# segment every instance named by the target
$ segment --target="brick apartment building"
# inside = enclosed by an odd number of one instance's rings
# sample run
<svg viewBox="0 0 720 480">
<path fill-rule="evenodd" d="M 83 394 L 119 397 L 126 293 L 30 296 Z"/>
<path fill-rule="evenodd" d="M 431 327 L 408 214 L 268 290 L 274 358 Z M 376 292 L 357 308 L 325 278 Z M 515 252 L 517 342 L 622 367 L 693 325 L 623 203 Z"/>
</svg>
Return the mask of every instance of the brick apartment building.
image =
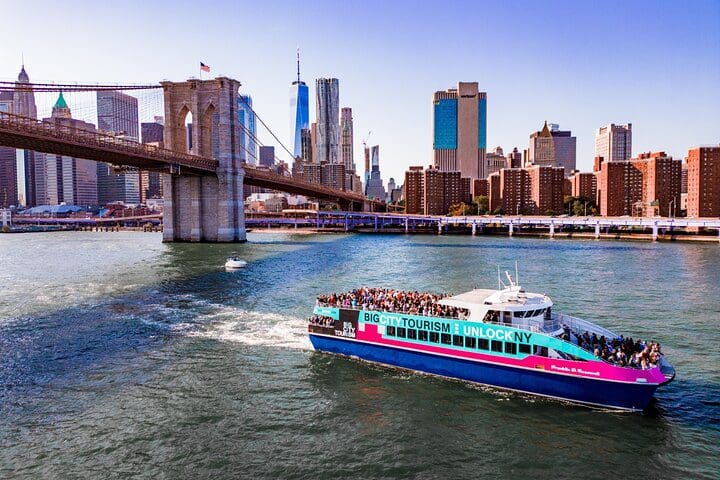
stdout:
<svg viewBox="0 0 720 480">
<path fill-rule="evenodd" d="M 588 199 L 596 200 L 597 192 L 597 181 L 595 173 L 574 171 L 569 178 L 571 185 L 571 191 L 570 195 L 574 197 L 580 197 Z"/>
<path fill-rule="evenodd" d="M 597 202 L 600 208 L 600 214 L 604 216 L 621 216 L 625 215 L 640 216 L 661 216 L 676 215 L 680 210 L 681 172 L 681 161 L 672 159 L 663 152 L 649 152 L 638 155 L 640 157 L 627 161 L 602 162 L 597 177 Z"/>
<path fill-rule="evenodd" d="M 470 194 L 471 182 L 470 178 L 463 178 L 458 171 L 446 172 L 432 166 L 423 171 L 422 167 L 412 167 L 405 173 L 405 189 L 406 213 L 412 214 L 443 215 L 449 211 L 451 205 L 463 202 L 467 203 L 471 201 Z"/>
<path fill-rule="evenodd" d="M 687 190 L 688 194 L 687 217 L 720 217 L 720 145 L 718 146 L 705 146 L 692 148 L 688 151 L 687 164 Z"/>
</svg>

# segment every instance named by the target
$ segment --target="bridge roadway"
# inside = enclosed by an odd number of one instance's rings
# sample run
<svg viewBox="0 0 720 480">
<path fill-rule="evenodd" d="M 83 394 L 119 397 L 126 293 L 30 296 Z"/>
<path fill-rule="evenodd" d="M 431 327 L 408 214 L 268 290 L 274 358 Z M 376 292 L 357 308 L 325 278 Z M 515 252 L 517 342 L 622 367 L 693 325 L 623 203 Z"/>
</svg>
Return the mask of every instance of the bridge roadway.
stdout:
<svg viewBox="0 0 720 480">
<path fill-rule="evenodd" d="M 5 146 L 110 163 L 119 166 L 127 166 L 145 170 L 161 171 L 167 173 L 187 175 L 205 175 L 214 174 L 218 168 L 218 162 L 213 159 L 186 153 L 181 153 L 98 132 L 84 130 L 49 121 L 39 121 L 28 117 L 0 112 L 0 145 Z M 363 195 L 353 192 L 337 190 L 278 174 L 270 170 L 244 164 L 244 184 L 336 202 L 346 207 L 356 204 L 370 203 Z"/>
</svg>

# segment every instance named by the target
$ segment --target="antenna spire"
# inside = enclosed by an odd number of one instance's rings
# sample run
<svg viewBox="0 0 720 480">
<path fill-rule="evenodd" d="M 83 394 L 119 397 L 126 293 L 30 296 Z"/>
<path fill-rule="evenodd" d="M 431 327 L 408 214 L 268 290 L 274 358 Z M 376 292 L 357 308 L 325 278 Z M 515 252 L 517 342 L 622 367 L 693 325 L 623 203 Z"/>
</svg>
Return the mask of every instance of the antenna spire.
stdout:
<svg viewBox="0 0 720 480">
<path fill-rule="evenodd" d="M 300 56 L 299 45 L 297 48 L 297 79 L 298 85 L 300 82 Z"/>
</svg>

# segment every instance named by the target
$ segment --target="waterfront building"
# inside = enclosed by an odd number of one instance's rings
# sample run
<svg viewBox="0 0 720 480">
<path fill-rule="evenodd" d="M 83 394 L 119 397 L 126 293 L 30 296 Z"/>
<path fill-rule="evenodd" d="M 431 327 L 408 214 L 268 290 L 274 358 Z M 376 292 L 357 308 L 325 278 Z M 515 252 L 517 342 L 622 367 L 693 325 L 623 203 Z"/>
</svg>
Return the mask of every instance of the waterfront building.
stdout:
<svg viewBox="0 0 720 480">
<path fill-rule="evenodd" d="M 37 194 L 41 204 L 58 205 L 62 203 L 84 207 L 98 206 L 97 166 L 95 161 L 53 154 L 36 152 L 36 167 L 41 163 L 43 168 L 36 168 L 36 176 L 42 175 L 43 179 L 37 182 Z M 96 130 L 94 125 L 83 121 L 72 118 L 70 109 L 61 92 L 53 108 L 51 117 L 44 119 L 44 121 L 90 131 Z"/>
<path fill-rule="evenodd" d="M 484 196 L 489 197 L 489 183 L 488 179 L 473 179 L 473 187 L 472 189 L 474 197 L 480 196 Z"/>
<path fill-rule="evenodd" d="M 456 88 L 445 91 L 438 91 L 433 94 L 433 140 L 434 164 L 440 171 L 459 171 L 462 177 L 477 179 L 486 177 L 485 164 L 487 125 L 487 93 L 478 91 L 478 82 L 460 82 Z"/>
<path fill-rule="evenodd" d="M 640 215 L 642 211 L 642 174 L 631 161 L 603 161 L 600 165 L 600 170 L 597 176 L 597 203 L 600 209 L 600 215 L 607 216 Z"/>
<path fill-rule="evenodd" d="M 571 183 L 571 190 L 570 195 L 591 200 L 595 202 L 597 194 L 597 181 L 595 173 L 585 172 L 580 172 L 576 170 L 571 175 L 569 179 Z"/>
<path fill-rule="evenodd" d="M 309 129 L 309 90 L 305 82 L 301 81 L 300 76 L 300 68 L 299 49 L 297 55 L 297 78 L 292 84 L 290 94 L 290 106 L 291 130 L 293 137 L 293 157 L 303 156 L 303 130 Z"/>
<path fill-rule="evenodd" d="M 307 182 L 311 183 L 322 184 L 322 168 L 320 164 L 314 163 L 305 163 L 302 168 L 302 179 Z"/>
<path fill-rule="evenodd" d="M 534 165 L 563 167 L 565 176 L 567 176 L 575 169 L 576 163 L 576 137 L 572 136 L 571 131 L 561 131 L 556 123 L 548 125 L 546 120 L 542 129 L 531 134 L 528 152 L 528 161 L 525 166 Z"/>
<path fill-rule="evenodd" d="M 275 157 L 274 146 L 259 146 L 259 165 L 264 166 L 269 168 L 273 166 L 275 162 Z"/>
<path fill-rule="evenodd" d="M 632 160 L 633 165 L 639 170 L 642 177 L 642 192 L 641 199 L 643 216 L 649 217 L 656 216 L 678 216 L 680 209 L 681 177 L 681 160 L 676 160 L 662 152 L 648 152 L 640 154 L 638 158 Z"/>
<path fill-rule="evenodd" d="M 530 177 L 528 169 L 503 169 L 499 172 L 499 189 L 497 192 L 501 199 L 499 203 L 504 213 L 510 215 L 524 214 L 534 213 L 535 209 L 532 201 Z"/>
<path fill-rule="evenodd" d="M 552 214 L 559 214 L 563 212 L 564 191 L 566 180 L 564 176 L 565 169 L 561 167 L 534 165 L 527 168 L 530 184 L 530 199 L 533 204 L 532 211 L 526 206 L 526 213 L 533 213 L 541 215 Z"/>
<path fill-rule="evenodd" d="M 306 128 L 301 130 L 301 157 L 302 161 L 307 162 L 313 162 L 313 145 L 311 132 L 310 128 Z"/>
<path fill-rule="evenodd" d="M 138 99 L 118 91 L 97 91 L 97 108 L 98 130 L 103 133 L 128 139 L 134 141 L 139 141 Z M 130 204 L 140 203 L 140 171 L 130 171 L 116 172 L 109 164 L 102 162 L 97 162 L 96 169 L 97 169 L 98 201 L 102 205 L 118 201 Z"/>
<path fill-rule="evenodd" d="M 370 148 L 371 167 L 370 176 L 368 180 L 367 179 L 365 194 L 368 198 L 380 200 L 385 200 L 386 196 L 385 188 L 384 188 L 379 166 L 379 145 L 375 145 Z"/>
<path fill-rule="evenodd" d="M 140 175 L 140 203 L 147 204 L 147 199 L 160 198 L 163 196 L 161 173 L 154 171 L 141 170 Z M 161 122 L 163 117 L 158 117 L 155 122 L 147 122 L 141 123 L 141 139 L 143 143 L 157 146 L 159 148 L 164 148 L 164 126 Z"/>
<path fill-rule="evenodd" d="M 17 150 L 18 166 L 22 171 L 18 170 L 18 202 L 28 207 L 32 207 L 37 205 L 35 186 L 37 181 L 35 171 L 35 151 L 22 150 Z M 18 77 L 13 94 L 13 98 L 12 113 L 35 119 L 37 119 L 37 110 L 34 93 L 31 87 L 27 86 L 30 82 L 29 77 L 22 64 Z"/>
<path fill-rule="evenodd" d="M 597 202 L 600 208 L 600 214 L 604 216 L 618 216 L 627 215 L 651 217 L 656 215 L 665 216 L 676 216 L 680 210 L 681 172 L 681 161 L 668 156 L 663 152 L 642 153 L 638 158 L 627 161 L 602 162 L 597 179 Z"/>
<path fill-rule="evenodd" d="M 688 194 L 687 217 L 720 217 L 720 145 L 715 146 L 702 146 L 691 148 L 688 152 L 687 162 Z"/>
<path fill-rule="evenodd" d="M 507 160 L 505 156 L 502 148 L 498 146 L 495 150 L 491 152 L 487 152 L 485 156 L 485 177 L 506 167 Z"/>
<path fill-rule="evenodd" d="M 424 175 L 422 166 L 411 166 L 405 173 L 405 180 L 404 184 L 405 192 L 405 212 L 408 214 L 424 214 L 424 185 Z"/>
<path fill-rule="evenodd" d="M 16 149 L 11 147 L 0 146 L 0 208 L 6 208 L 12 205 L 18 205 L 18 185 L 17 156 Z M 0 112 L 13 113 L 13 92 L 0 92 Z"/>
<path fill-rule="evenodd" d="M 442 215 L 446 214 L 453 203 L 459 203 L 460 199 L 460 172 L 452 172 L 442 171 L 432 165 L 424 171 L 423 213 L 426 215 Z"/>
<path fill-rule="evenodd" d="M 387 187 L 387 195 L 386 202 L 389 203 L 391 202 L 391 198 L 393 190 L 397 187 L 396 186 L 395 181 L 393 177 L 391 177 L 388 182 Z"/>
<path fill-rule="evenodd" d="M 355 167 L 353 157 L 353 126 L 352 109 L 348 107 L 343 107 L 341 111 L 341 162 L 345 167 L 346 172 L 355 172 Z"/>
<path fill-rule="evenodd" d="M 258 165 L 258 155 L 257 132 L 256 117 L 252 107 L 253 101 L 251 95 L 238 95 L 238 120 L 240 127 L 240 140 L 241 148 L 240 154 L 247 164 Z M 188 138 L 192 138 L 189 134 Z"/>
<path fill-rule="evenodd" d="M 339 104 L 339 83 L 337 78 L 321 78 L 316 80 L 316 119 L 317 123 L 316 144 L 316 162 L 321 164 L 326 163 L 336 164 L 340 163 L 339 147 L 340 139 Z"/>
<path fill-rule="evenodd" d="M 508 153 L 507 156 L 506 164 L 505 168 L 522 168 L 522 153 L 518 151 L 517 147 L 515 147 L 512 152 Z"/>
<path fill-rule="evenodd" d="M 321 182 L 323 185 L 336 190 L 345 190 L 345 165 L 338 163 L 326 163 L 321 165 Z"/>
<path fill-rule="evenodd" d="M 601 127 L 596 131 L 595 140 L 595 157 L 601 157 L 606 162 L 625 161 L 630 160 L 632 156 L 632 124 L 629 123 L 624 125 L 619 125 L 611 124 Z"/>
<path fill-rule="evenodd" d="M 356 167 L 354 161 L 353 151 L 354 147 L 353 136 L 353 126 L 352 109 L 348 107 L 341 108 L 341 162 L 345 167 L 345 189 L 349 191 L 354 191 L 358 189 L 361 193 L 362 188 L 359 184 L 359 178 L 356 174 Z"/>
</svg>

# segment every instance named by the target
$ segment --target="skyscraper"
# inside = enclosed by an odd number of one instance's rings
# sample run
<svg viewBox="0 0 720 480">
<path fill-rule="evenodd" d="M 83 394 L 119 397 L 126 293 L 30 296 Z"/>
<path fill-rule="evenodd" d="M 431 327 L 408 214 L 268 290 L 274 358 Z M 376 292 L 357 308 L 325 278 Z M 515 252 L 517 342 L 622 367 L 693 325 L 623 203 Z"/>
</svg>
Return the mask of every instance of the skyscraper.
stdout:
<svg viewBox="0 0 720 480">
<path fill-rule="evenodd" d="M 18 150 L 18 165 L 22 170 L 19 180 L 22 188 L 19 189 L 18 195 L 20 203 L 24 203 L 27 207 L 37 206 L 35 190 L 36 179 L 35 170 L 35 152 L 28 150 Z M 16 83 L 16 88 L 13 95 L 13 113 L 36 119 L 37 117 L 37 111 L 34 93 L 31 87 L 26 87 L 29 82 L 29 77 L 25 70 L 23 64 Z"/>
<path fill-rule="evenodd" d="M 257 133 L 256 122 L 256 117 L 252 109 L 252 97 L 248 95 L 238 95 L 238 119 L 240 126 L 240 143 L 242 146 L 240 154 L 244 158 L 247 163 L 254 165 L 258 164 L 258 152 L 256 138 Z"/>
<path fill-rule="evenodd" d="M 341 162 L 345 167 L 346 173 L 355 172 L 355 167 L 353 159 L 353 126 L 352 109 L 348 107 L 343 107 L 341 111 Z"/>
<path fill-rule="evenodd" d="M 297 55 L 297 80 L 292 83 L 290 97 L 291 119 L 291 129 L 293 136 L 293 156 L 296 158 L 303 155 L 302 142 L 302 129 L 309 129 L 309 90 L 306 84 L 300 80 L 300 70 L 299 49 Z"/>
<path fill-rule="evenodd" d="M 97 91 L 98 130 L 135 141 L 139 141 L 138 100 L 135 97 L 116 91 Z M 140 203 L 140 175 L 139 171 L 115 172 L 109 164 L 102 162 L 97 162 L 98 201 L 102 205 L 117 201 L 125 203 Z"/>
<path fill-rule="evenodd" d="M 459 82 L 457 88 L 435 92 L 433 96 L 433 133 L 434 165 L 443 171 L 460 171 L 462 177 L 468 177 L 474 179 L 486 177 L 484 165 L 486 148 L 487 116 L 486 111 L 487 93 L 478 91 L 478 82 Z"/>
<path fill-rule="evenodd" d="M 36 176 L 38 177 L 37 190 L 38 199 L 43 199 L 42 204 L 57 205 L 63 203 L 85 207 L 98 205 L 97 165 L 95 161 L 53 154 L 36 152 Z M 78 129 L 95 131 L 95 125 L 72 118 L 70 109 L 61 93 L 53 107 L 51 117 L 43 120 L 59 125 L 63 125 Z M 43 179 L 39 178 L 42 173 Z M 42 167 L 38 168 L 41 163 Z"/>
<path fill-rule="evenodd" d="M 371 146 L 370 152 L 371 162 L 371 169 L 370 176 L 366 183 L 365 195 L 369 198 L 372 198 L 380 200 L 385 200 L 386 196 L 385 190 L 383 184 L 379 167 L 379 145 Z"/>
<path fill-rule="evenodd" d="M 18 177 L 16 155 L 16 150 L 13 148 L 0 146 L 0 208 L 5 208 L 18 203 Z M 0 112 L 13 113 L 13 92 L 0 92 Z"/>
<path fill-rule="evenodd" d="M 337 78 L 321 78 L 316 80 L 316 105 L 317 109 L 316 118 L 317 123 L 316 146 L 317 154 L 315 158 L 317 163 L 327 163 L 336 164 L 340 163 L 339 149 L 340 137 L 339 108 L 339 83 Z"/>
<path fill-rule="evenodd" d="M 274 165 L 275 161 L 274 146 L 259 146 L 259 165 L 267 167 L 271 167 Z"/>
<path fill-rule="evenodd" d="M 141 203 L 145 203 L 148 198 L 160 198 L 163 194 L 161 177 L 159 172 L 153 171 L 141 171 L 140 176 L 140 199 Z M 156 122 L 141 123 L 141 138 L 143 143 L 155 145 L 163 149 L 164 144 L 164 126 L 161 122 L 163 117 L 156 117 Z"/>
<path fill-rule="evenodd" d="M 530 139 L 528 161 L 528 165 L 563 167 L 565 176 L 569 176 L 571 172 L 575 169 L 576 161 L 576 137 L 572 136 L 571 131 L 561 131 L 556 123 L 548 125 L 546 120 L 542 129 L 531 134 Z"/>
<path fill-rule="evenodd" d="M 629 123 L 625 125 L 620 125 L 610 124 L 600 128 L 596 131 L 595 142 L 595 157 L 602 157 L 604 162 L 625 161 L 630 160 L 632 153 L 632 124 Z"/>
</svg>

